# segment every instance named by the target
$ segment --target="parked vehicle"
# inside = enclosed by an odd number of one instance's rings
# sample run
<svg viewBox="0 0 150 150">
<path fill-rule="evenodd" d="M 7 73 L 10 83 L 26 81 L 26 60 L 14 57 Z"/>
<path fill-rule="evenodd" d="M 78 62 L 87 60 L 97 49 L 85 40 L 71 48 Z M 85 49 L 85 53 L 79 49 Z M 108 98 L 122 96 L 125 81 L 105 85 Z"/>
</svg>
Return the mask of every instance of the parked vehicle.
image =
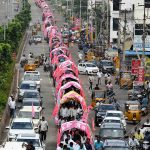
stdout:
<svg viewBox="0 0 150 150">
<path fill-rule="evenodd" d="M 42 141 L 41 143 L 40 136 L 39 134 L 32 134 L 24 133 L 26 134 L 21 134 L 17 136 L 16 141 L 20 143 L 21 141 L 21 143 L 24 142 L 24 143 L 28 143 L 32 142 L 34 147 L 35 147 L 35 150 L 45 150 L 45 145 Z"/>
<path fill-rule="evenodd" d="M 40 76 L 40 72 L 38 71 L 26 71 L 24 74 L 24 75 L 22 79 L 24 81 L 35 81 L 37 85 L 37 87 L 40 93 L 41 87 L 41 82 L 40 84 L 41 81 Z"/>
<path fill-rule="evenodd" d="M 104 117 L 119 117 L 120 118 L 125 129 L 126 129 L 126 121 L 124 115 L 122 111 L 110 110 L 106 112 L 106 116 Z"/>
<path fill-rule="evenodd" d="M 23 134 L 25 133 L 34 134 L 35 132 L 38 128 L 39 127 L 35 127 L 35 129 L 32 121 L 32 119 L 26 118 L 15 118 L 11 121 L 13 122 L 9 125 L 11 126 L 6 127 L 6 129 L 9 129 L 7 139 L 8 137 L 8 141 L 10 141 L 14 139 L 19 135 L 17 134 Z"/>
<path fill-rule="evenodd" d="M 119 139 L 108 139 L 106 140 L 105 140 L 103 148 L 103 150 L 130 150 L 130 148 L 127 142 L 127 141 Z"/>
<path fill-rule="evenodd" d="M 99 68 L 95 65 L 89 62 L 82 62 L 84 63 L 79 63 L 78 66 L 79 73 L 82 73 L 87 75 L 92 74 L 93 75 L 97 75 L 98 71 L 99 73 Z"/>
<path fill-rule="evenodd" d="M 126 101 L 125 104 L 125 117 L 126 117 L 128 121 L 130 121 L 134 123 L 142 121 L 141 120 L 141 107 L 139 102 L 137 101 Z"/>
<path fill-rule="evenodd" d="M 109 60 L 101 60 L 99 63 L 99 67 L 102 71 L 104 73 L 109 73 L 114 74 L 115 70 L 113 62 Z"/>
<path fill-rule="evenodd" d="M 108 139 L 123 139 L 124 137 L 124 132 L 125 134 L 124 129 L 124 128 L 122 124 L 120 123 L 103 123 L 100 127 L 99 131 L 99 135 L 103 140 Z"/>
<path fill-rule="evenodd" d="M 19 87 L 17 88 L 19 89 L 18 94 L 18 101 L 22 101 L 23 100 L 24 92 L 30 91 L 34 91 L 37 90 L 37 85 L 35 81 L 22 81 Z"/>
<path fill-rule="evenodd" d="M 95 122 L 96 126 L 99 126 L 103 120 L 105 116 L 107 111 L 110 110 L 116 110 L 116 109 L 115 105 L 111 104 L 101 104 L 95 108 Z"/>
<path fill-rule="evenodd" d="M 42 115 L 43 111 L 41 110 L 43 110 L 42 107 L 38 106 L 31 105 L 33 106 L 23 106 L 19 111 L 17 115 L 18 118 L 32 118 L 32 119 L 34 126 L 35 127 L 39 127 L 40 120 L 42 117 Z M 34 108 L 34 113 L 33 111 Z"/>
</svg>

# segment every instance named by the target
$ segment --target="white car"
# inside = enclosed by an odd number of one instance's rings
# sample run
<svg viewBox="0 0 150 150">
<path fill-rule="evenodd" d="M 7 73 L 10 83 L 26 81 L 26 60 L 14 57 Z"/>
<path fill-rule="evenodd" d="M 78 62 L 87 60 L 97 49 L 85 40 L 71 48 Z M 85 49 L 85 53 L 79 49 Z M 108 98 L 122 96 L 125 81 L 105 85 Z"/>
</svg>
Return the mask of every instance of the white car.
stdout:
<svg viewBox="0 0 150 150">
<path fill-rule="evenodd" d="M 103 120 L 104 123 L 122 123 L 121 119 L 118 117 L 105 117 Z"/>
<path fill-rule="evenodd" d="M 27 134 L 21 134 L 17 136 L 16 141 L 19 142 L 29 143 L 32 142 L 34 147 L 35 147 L 35 150 L 45 150 L 45 145 L 42 141 L 41 143 L 40 136 L 39 134 L 31 134 L 25 133 Z"/>
<path fill-rule="evenodd" d="M 10 141 L 14 139 L 19 135 L 17 134 L 23 134 L 25 133 L 34 134 L 38 128 L 36 127 L 35 129 L 34 127 L 32 119 L 26 118 L 14 118 L 12 121 L 11 125 L 5 128 L 8 129 L 9 129 L 8 136 L 7 135 L 8 141 Z"/>
<path fill-rule="evenodd" d="M 79 73 L 81 73 L 89 75 L 97 75 L 98 71 L 99 73 L 99 69 L 95 64 L 88 62 L 82 62 L 84 63 L 79 63 L 78 66 Z"/>
<path fill-rule="evenodd" d="M 23 106 L 19 111 L 17 117 L 20 118 L 31 118 L 33 122 L 34 126 L 35 127 L 39 127 L 40 120 L 42 117 L 42 109 L 43 111 L 42 107 L 38 106 Z M 31 109 L 34 109 L 34 116 L 32 116 L 33 110 Z"/>
<path fill-rule="evenodd" d="M 38 89 L 40 93 L 41 85 L 40 72 L 38 71 L 26 71 L 24 74 L 23 79 L 22 77 L 22 81 L 35 81 L 37 85 L 37 89 Z"/>
<path fill-rule="evenodd" d="M 1 145 L 0 146 L 0 150 L 26 150 L 26 147 L 22 145 L 24 145 L 24 143 L 22 142 L 10 141 L 12 142 L 6 142 Z"/>
<path fill-rule="evenodd" d="M 118 111 L 112 110 L 113 111 L 109 110 L 111 111 L 107 111 L 105 117 L 119 117 L 120 118 L 125 129 L 126 129 L 126 121 L 124 115 L 122 111 Z"/>
</svg>

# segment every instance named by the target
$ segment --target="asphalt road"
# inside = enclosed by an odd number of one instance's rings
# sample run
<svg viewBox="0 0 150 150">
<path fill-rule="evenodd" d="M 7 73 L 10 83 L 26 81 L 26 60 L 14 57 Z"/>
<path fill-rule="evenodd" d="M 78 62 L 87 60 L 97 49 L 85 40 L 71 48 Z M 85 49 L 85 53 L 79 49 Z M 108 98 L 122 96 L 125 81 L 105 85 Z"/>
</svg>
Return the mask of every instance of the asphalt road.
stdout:
<svg viewBox="0 0 150 150">
<path fill-rule="evenodd" d="M 43 71 L 43 67 L 41 67 L 36 70 L 39 70 L 41 74 L 41 95 L 43 98 L 44 114 L 49 125 L 49 129 L 47 134 L 46 149 L 47 150 L 56 150 L 57 128 L 54 123 L 54 119 L 52 117 L 52 112 L 54 108 L 55 104 L 55 99 L 54 94 L 55 96 L 55 90 L 53 86 L 52 85 L 52 81 L 49 77 L 49 74 L 44 72 Z M 24 52 L 23 52 L 27 57 L 30 52 L 34 53 L 34 56 L 36 56 L 50 52 L 49 51 L 48 45 L 43 39 L 42 43 L 38 44 L 37 45 L 33 44 L 31 46 L 28 44 L 28 40 L 24 48 Z M 88 76 L 84 75 L 79 75 L 79 77 L 82 82 L 82 86 L 84 90 L 86 98 L 87 106 L 91 104 L 91 100 L 90 98 L 91 92 L 89 89 Z M 31 4 L 32 19 L 32 23 L 36 23 L 39 20 L 42 24 L 41 17 L 42 13 L 40 9 L 36 6 L 32 0 L 28 0 Z M 115 85 L 114 85 L 115 91 L 117 96 L 116 97 L 122 108 L 123 111 L 124 102 L 127 100 L 127 90 L 119 89 L 119 86 Z M 78 50 L 76 45 L 72 46 L 74 47 L 70 47 L 70 52 L 71 50 L 73 60 L 77 63 L 78 59 Z M 57 11 L 55 11 L 55 19 L 57 20 L 57 24 L 60 28 L 63 24 L 63 19 Z M 18 68 L 20 71 L 20 79 L 22 78 L 23 74 L 23 69 L 18 66 Z M 94 112 L 91 112 L 89 118 L 89 125 L 91 125 L 91 116 L 92 118 Z M 128 131 L 135 126 L 131 124 L 128 124 L 127 129 Z M 103 80 L 101 87 L 102 88 L 106 87 L 105 86 Z M 97 127 L 95 133 L 93 134 L 97 134 L 99 129 Z M 31 35 L 31 31 L 29 29 L 28 33 L 30 37 Z M 42 35 L 42 32 L 38 32 L 38 34 Z M 96 85 L 96 80 L 95 83 Z M 114 83 L 114 79 L 113 82 Z"/>
</svg>

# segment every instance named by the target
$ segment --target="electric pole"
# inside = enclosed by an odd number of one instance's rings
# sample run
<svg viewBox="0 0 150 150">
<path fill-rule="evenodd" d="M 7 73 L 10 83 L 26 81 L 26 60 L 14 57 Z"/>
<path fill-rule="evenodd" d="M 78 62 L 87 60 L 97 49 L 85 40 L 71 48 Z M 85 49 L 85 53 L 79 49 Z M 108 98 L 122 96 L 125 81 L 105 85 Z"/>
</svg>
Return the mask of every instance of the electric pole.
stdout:
<svg viewBox="0 0 150 150">
<path fill-rule="evenodd" d="M 125 62 L 125 47 L 126 35 L 126 31 L 127 19 L 126 15 L 127 11 L 125 8 L 125 15 L 124 22 L 123 35 L 124 35 L 123 38 L 123 62 Z"/>
<path fill-rule="evenodd" d="M 109 40 L 110 42 L 109 37 L 109 22 L 110 18 L 109 9 L 109 0 L 107 0 L 107 30 L 106 28 L 107 32 L 107 50 L 109 47 L 109 42 L 110 44 Z M 103 6 L 104 8 L 104 5 Z"/>
</svg>

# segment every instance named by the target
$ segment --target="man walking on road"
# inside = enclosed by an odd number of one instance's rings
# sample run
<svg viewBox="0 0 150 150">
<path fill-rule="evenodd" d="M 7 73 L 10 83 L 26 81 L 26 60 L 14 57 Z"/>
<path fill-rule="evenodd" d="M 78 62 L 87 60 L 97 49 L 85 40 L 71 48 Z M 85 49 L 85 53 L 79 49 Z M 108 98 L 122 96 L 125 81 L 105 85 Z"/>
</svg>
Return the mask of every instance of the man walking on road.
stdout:
<svg viewBox="0 0 150 150">
<path fill-rule="evenodd" d="M 101 84 L 102 73 L 103 75 L 102 71 L 99 71 L 97 74 L 98 80 L 97 84 L 99 85 L 100 84 Z"/>
<path fill-rule="evenodd" d="M 10 117 L 14 118 L 15 116 L 16 103 L 13 96 L 11 96 L 11 98 L 9 102 L 8 103 L 10 110 Z"/>
<path fill-rule="evenodd" d="M 42 117 L 42 120 L 41 120 L 39 128 L 40 130 L 41 141 L 45 141 L 46 139 L 46 134 L 48 130 L 48 123 L 45 119 L 45 117 Z"/>
<path fill-rule="evenodd" d="M 92 91 L 93 87 L 94 78 L 91 74 L 91 76 L 89 76 L 89 85 L 90 83 L 89 89 L 91 89 Z"/>
</svg>

